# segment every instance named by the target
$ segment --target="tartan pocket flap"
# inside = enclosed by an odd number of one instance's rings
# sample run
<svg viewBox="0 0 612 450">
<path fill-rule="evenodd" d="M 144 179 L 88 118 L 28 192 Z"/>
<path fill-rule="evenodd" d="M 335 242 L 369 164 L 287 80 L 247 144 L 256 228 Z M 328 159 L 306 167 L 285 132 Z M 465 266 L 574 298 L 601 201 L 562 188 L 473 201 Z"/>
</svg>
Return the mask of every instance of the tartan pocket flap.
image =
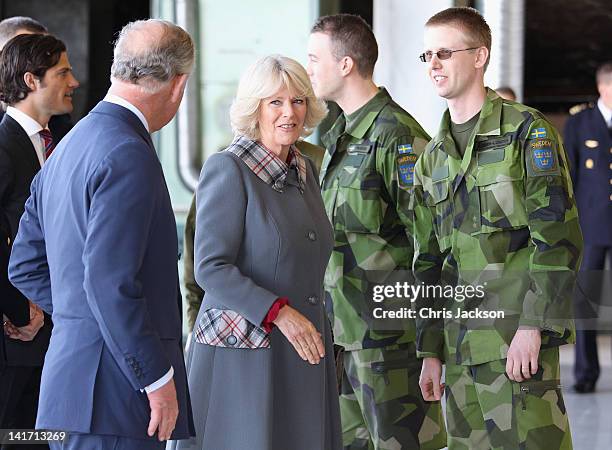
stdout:
<svg viewBox="0 0 612 450">
<path fill-rule="evenodd" d="M 232 310 L 210 309 L 204 312 L 200 320 L 194 333 L 196 342 L 220 347 L 257 349 L 270 347 L 270 342 L 268 333 L 263 329 L 251 323 L 240 314 Z"/>
</svg>

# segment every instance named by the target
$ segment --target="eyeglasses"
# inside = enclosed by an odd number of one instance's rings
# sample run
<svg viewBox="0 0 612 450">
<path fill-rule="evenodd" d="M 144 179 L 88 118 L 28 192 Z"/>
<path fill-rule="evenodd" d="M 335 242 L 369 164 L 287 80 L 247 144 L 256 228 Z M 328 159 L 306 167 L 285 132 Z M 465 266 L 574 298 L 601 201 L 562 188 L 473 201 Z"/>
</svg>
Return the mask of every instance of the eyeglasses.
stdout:
<svg viewBox="0 0 612 450">
<path fill-rule="evenodd" d="M 436 52 L 427 51 L 419 55 L 419 59 L 423 62 L 430 62 L 434 54 L 436 55 L 439 60 L 445 60 L 450 59 L 453 53 L 458 52 L 477 49 L 480 47 L 474 47 L 472 48 L 468 48 L 464 49 L 456 50 L 443 49 Z"/>
</svg>

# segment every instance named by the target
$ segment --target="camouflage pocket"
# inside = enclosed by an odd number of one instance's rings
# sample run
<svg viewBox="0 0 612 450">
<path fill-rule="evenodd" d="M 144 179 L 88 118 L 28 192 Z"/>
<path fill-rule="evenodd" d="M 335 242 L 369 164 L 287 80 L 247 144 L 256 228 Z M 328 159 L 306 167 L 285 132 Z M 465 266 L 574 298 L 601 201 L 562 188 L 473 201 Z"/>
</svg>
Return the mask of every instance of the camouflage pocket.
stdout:
<svg viewBox="0 0 612 450">
<path fill-rule="evenodd" d="M 453 206 L 449 196 L 450 188 L 448 178 L 431 183 L 431 188 L 426 190 L 424 194 L 425 203 L 431 208 L 435 209 L 434 216 L 434 227 L 440 248 L 443 251 L 450 247 L 453 228 Z"/>
<path fill-rule="evenodd" d="M 340 187 L 337 202 L 338 206 L 336 212 L 337 224 L 347 232 L 357 233 L 378 234 L 382 224 L 384 211 L 383 202 L 380 197 L 380 189 L 357 189 L 350 187 Z"/>
<path fill-rule="evenodd" d="M 525 197 L 523 182 L 523 175 L 519 167 L 505 165 L 494 167 L 481 167 L 476 177 L 476 185 L 479 192 L 481 223 L 480 233 L 489 233 L 501 230 L 526 227 L 528 223 L 526 209 L 524 201 Z"/>
<path fill-rule="evenodd" d="M 539 405 L 546 405 L 552 402 L 554 403 L 563 402 L 561 394 L 561 387 L 560 380 L 529 380 L 519 383 L 513 382 L 513 403 L 516 411 L 526 411 L 530 409 L 541 409 Z"/>
</svg>

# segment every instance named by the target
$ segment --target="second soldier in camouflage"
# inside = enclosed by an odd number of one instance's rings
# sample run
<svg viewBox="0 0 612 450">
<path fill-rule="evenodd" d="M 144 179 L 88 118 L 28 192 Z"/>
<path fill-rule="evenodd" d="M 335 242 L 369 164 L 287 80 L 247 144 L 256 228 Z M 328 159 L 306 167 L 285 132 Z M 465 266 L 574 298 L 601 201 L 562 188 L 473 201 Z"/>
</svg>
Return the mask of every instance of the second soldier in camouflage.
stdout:
<svg viewBox="0 0 612 450">
<path fill-rule="evenodd" d="M 335 246 L 326 275 L 325 286 L 334 327 L 335 342 L 345 349 L 340 403 L 343 429 L 343 443 L 346 449 L 438 449 L 446 446 L 446 437 L 440 402 L 424 402 L 417 383 L 422 364 L 416 357 L 414 320 L 402 321 L 395 326 L 375 321 L 372 314 L 371 286 L 368 282 L 374 272 L 379 279 L 385 280 L 402 270 L 409 275 L 413 254 L 411 231 L 413 214 L 409 207 L 415 162 L 430 138 L 412 117 L 394 102 L 384 88 L 378 89 L 372 81 L 372 74 L 377 55 L 376 41 L 368 25 L 360 17 L 342 14 L 320 18 L 313 28 L 309 45 L 309 73 L 317 96 L 336 102 L 344 112 L 323 139 L 326 149 L 320 176 L 323 199 L 334 228 Z"/>
</svg>

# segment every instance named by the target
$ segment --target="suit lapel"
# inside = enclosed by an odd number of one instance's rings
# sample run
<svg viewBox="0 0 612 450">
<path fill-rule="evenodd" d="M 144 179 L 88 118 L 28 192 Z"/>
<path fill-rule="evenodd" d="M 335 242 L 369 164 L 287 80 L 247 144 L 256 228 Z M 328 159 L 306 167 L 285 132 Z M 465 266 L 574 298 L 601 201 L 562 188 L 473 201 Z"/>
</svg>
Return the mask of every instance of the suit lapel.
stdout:
<svg viewBox="0 0 612 450">
<path fill-rule="evenodd" d="M 603 142 L 605 143 L 604 148 L 609 149 L 612 145 L 612 139 L 610 135 L 610 131 L 604 118 L 602 114 L 597 105 L 591 109 L 591 114 L 595 117 L 592 117 L 591 123 L 595 124 L 596 130 L 598 135 L 603 138 Z"/>
<path fill-rule="evenodd" d="M 27 162 L 28 167 L 32 170 L 33 174 L 37 173 L 40 169 L 40 163 L 34 147 L 30 138 L 18 122 L 8 115 L 5 114 L 0 125 L 5 130 L 8 140 L 10 138 L 11 146 L 18 150 L 16 153 L 22 160 Z"/>
</svg>

